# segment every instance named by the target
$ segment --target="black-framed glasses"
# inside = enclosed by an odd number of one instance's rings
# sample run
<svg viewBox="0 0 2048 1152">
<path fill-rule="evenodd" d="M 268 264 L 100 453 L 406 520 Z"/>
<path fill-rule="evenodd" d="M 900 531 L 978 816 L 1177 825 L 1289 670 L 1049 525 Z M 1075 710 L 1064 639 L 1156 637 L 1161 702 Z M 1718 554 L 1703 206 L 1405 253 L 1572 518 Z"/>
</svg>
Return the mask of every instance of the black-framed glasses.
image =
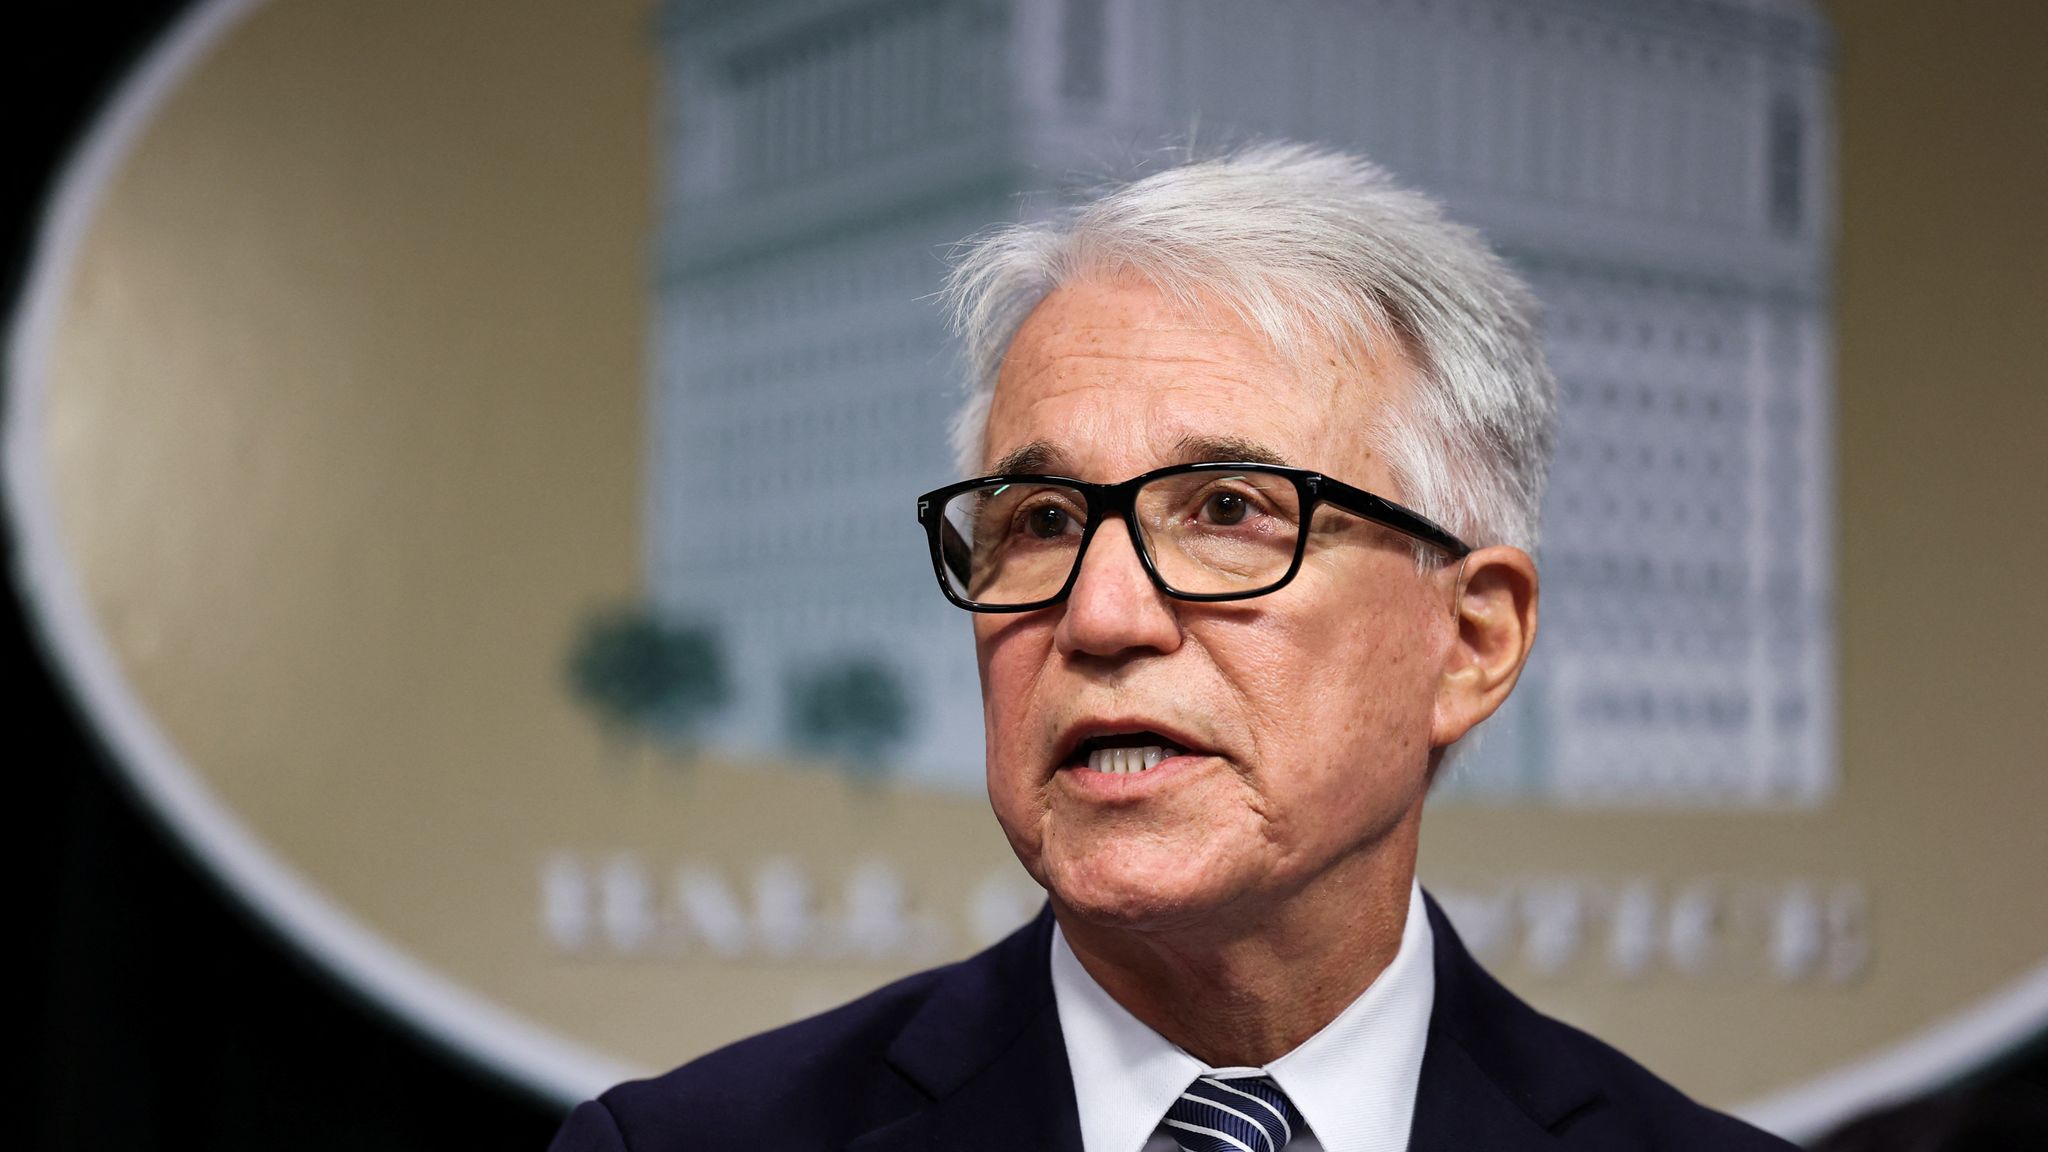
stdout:
<svg viewBox="0 0 2048 1152">
<path fill-rule="evenodd" d="M 1408 508 L 1316 472 L 1266 464 L 1204 462 L 1161 468 L 1113 485 L 1042 474 L 1006 474 L 966 480 L 921 495 L 917 515 L 927 534 L 935 573 L 949 601 L 975 612 L 1023 612 L 1063 602 L 1077 578 L 1086 548 L 1108 513 L 1121 517 L 1148 577 L 1168 596 L 1192 602 L 1230 601 L 1267 594 L 1287 584 L 1300 570 L 1316 505 L 1327 503 L 1461 558 L 1472 549 L 1445 529 Z"/>
</svg>

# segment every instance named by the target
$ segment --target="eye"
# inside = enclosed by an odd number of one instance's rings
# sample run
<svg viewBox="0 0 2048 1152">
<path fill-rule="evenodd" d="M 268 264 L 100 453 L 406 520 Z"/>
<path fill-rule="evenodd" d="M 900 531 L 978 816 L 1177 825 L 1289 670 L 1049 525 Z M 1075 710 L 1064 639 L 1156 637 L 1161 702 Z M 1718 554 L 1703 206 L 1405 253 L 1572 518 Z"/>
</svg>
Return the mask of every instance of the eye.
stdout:
<svg viewBox="0 0 2048 1152">
<path fill-rule="evenodd" d="M 1227 526 L 1239 524 L 1251 510 L 1249 502 L 1243 494 L 1230 491 L 1217 491 L 1208 496 L 1200 510 L 1199 519 L 1204 523 Z"/>
<path fill-rule="evenodd" d="M 1048 504 L 1029 509 L 1025 518 L 1025 529 L 1030 535 L 1043 539 L 1051 539 L 1063 535 L 1070 527 L 1071 517 L 1067 510 L 1056 505 Z"/>
</svg>

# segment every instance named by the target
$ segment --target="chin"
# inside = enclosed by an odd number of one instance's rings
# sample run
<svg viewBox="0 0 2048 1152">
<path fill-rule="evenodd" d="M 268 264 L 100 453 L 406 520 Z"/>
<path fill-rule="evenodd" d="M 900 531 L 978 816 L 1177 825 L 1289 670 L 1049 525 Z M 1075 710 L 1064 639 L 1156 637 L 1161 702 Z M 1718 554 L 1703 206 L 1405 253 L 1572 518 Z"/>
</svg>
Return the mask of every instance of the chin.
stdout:
<svg viewBox="0 0 2048 1152">
<path fill-rule="evenodd" d="M 1167 929 L 1199 922 L 1231 903 L 1232 891 L 1221 869 L 1204 867 L 1185 853 L 1169 861 L 1142 858 L 1142 854 L 1108 851 L 1049 861 L 1042 878 L 1058 906 L 1083 921 L 1100 926 L 1133 929 Z"/>
</svg>

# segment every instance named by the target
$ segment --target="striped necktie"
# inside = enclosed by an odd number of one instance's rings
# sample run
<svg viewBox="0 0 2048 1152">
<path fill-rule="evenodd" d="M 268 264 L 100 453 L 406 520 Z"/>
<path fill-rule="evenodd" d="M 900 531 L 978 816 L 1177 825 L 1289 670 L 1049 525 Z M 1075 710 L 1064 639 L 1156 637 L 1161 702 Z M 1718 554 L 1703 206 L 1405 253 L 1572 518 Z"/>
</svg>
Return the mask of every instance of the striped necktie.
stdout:
<svg viewBox="0 0 2048 1152">
<path fill-rule="evenodd" d="M 1198 1077 L 1168 1111 L 1163 1124 L 1183 1152 L 1279 1152 L 1305 1124 L 1303 1117 L 1271 1079 L 1264 1077 L 1222 1078 L 1206 1075 Z"/>
</svg>

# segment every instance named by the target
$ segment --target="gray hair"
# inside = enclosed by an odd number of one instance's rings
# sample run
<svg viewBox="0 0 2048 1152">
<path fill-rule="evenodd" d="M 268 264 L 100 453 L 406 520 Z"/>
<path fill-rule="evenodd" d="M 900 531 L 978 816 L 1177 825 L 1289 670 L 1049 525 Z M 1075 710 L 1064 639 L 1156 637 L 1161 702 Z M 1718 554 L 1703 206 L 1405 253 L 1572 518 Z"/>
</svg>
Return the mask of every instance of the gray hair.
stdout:
<svg viewBox="0 0 2048 1152">
<path fill-rule="evenodd" d="M 1418 366 L 1418 387 L 1367 430 L 1389 463 L 1405 501 L 1476 546 L 1505 542 L 1533 551 L 1553 436 L 1556 386 L 1542 354 L 1531 293 L 1474 231 L 1446 220 L 1435 202 L 1394 182 L 1382 169 L 1359 157 L 1320 147 L 1275 141 L 1183 163 L 1116 187 L 1045 220 L 1006 225 L 961 242 L 942 296 L 970 368 L 969 398 L 954 420 L 951 441 L 964 473 L 978 469 L 996 381 L 1007 347 L 1031 310 L 1057 287 L 1083 278 L 1137 275 L 1186 308 L 1219 299 L 1290 364 L 1307 372 L 1317 349 L 1334 346 L 1355 355 L 1391 337 Z"/>
</svg>

